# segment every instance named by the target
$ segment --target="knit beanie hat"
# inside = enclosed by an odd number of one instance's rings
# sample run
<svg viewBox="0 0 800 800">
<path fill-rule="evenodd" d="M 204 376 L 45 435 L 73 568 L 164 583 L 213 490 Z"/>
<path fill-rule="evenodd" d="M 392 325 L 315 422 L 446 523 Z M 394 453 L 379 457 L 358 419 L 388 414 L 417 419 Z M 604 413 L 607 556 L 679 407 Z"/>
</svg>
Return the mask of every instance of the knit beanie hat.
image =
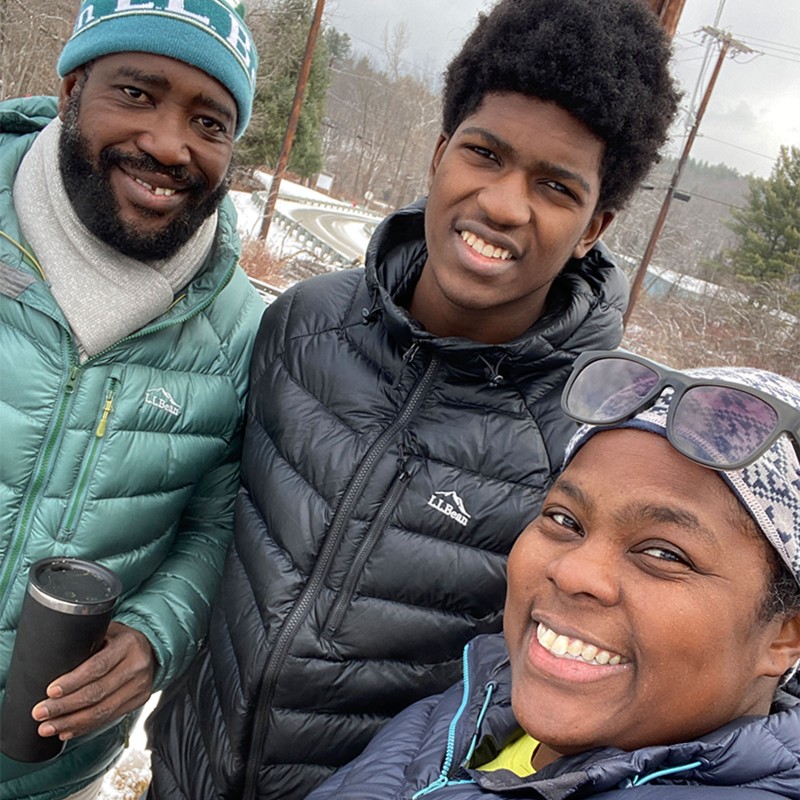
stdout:
<svg viewBox="0 0 800 800">
<path fill-rule="evenodd" d="M 800 583 L 800 464 L 792 443 L 787 435 L 781 435 L 765 453 L 752 463 L 740 469 L 718 472 Z M 721 379 L 757 389 L 800 410 L 800 383 L 766 371 L 747 368 L 703 368 L 684 371 L 688 376 Z M 577 451 L 597 432 L 610 429 L 631 428 L 653 432 L 666 438 L 666 418 L 673 390 L 667 387 L 655 404 L 628 420 L 606 426 L 583 425 L 567 445 L 564 466 L 572 459 Z M 725 451 L 725 415 L 729 411 L 721 407 L 707 422 L 716 442 Z M 742 426 L 738 424 L 735 428 L 740 431 Z"/>
<path fill-rule="evenodd" d="M 244 21 L 244 6 L 235 0 L 83 0 L 71 35 L 62 52 L 57 65 L 58 74 L 62 77 L 91 60 L 108 54 L 124 52 L 144 52 L 170 57 L 197 67 L 220 82 L 232 95 L 238 107 L 236 139 L 243 133 L 250 118 L 256 79 L 257 55 L 252 36 Z"/>
</svg>

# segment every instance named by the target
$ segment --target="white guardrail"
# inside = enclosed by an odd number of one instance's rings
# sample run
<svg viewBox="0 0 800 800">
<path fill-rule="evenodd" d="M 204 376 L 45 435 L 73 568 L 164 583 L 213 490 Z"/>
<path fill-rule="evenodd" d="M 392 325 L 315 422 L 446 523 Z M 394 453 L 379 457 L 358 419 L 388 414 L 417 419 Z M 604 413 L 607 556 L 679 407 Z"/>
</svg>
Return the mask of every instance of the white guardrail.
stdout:
<svg viewBox="0 0 800 800">
<path fill-rule="evenodd" d="M 249 277 L 250 282 L 256 289 L 266 304 L 270 304 L 274 300 L 283 292 L 283 289 L 279 288 L 267 283 L 251 277 Z"/>
</svg>

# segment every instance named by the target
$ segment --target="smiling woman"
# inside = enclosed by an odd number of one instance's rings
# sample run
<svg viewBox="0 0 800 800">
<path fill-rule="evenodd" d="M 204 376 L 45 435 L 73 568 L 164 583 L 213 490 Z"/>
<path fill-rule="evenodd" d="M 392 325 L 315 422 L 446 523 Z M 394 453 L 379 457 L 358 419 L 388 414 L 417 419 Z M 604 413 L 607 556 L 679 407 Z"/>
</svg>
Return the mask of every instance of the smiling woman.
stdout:
<svg viewBox="0 0 800 800">
<path fill-rule="evenodd" d="M 391 723 L 356 760 L 311 795 L 311 799 L 418 798 L 447 785 L 453 798 L 502 797 L 616 797 L 621 790 L 653 783 L 634 796 L 667 800 L 795 798 L 800 779 L 800 703 L 793 678 L 800 647 L 800 384 L 757 370 L 717 369 L 683 374 L 617 351 L 584 355 L 565 391 L 565 409 L 581 400 L 583 417 L 596 418 L 627 401 L 630 410 L 597 427 L 584 426 L 570 443 L 565 469 L 548 493 L 539 516 L 521 534 L 510 555 L 503 643 L 500 637 L 478 637 L 465 649 L 463 682 L 440 696 L 421 701 Z M 679 452 L 672 444 L 671 398 L 680 406 L 695 385 L 706 387 L 704 406 L 681 410 L 680 430 L 717 442 L 714 458 L 700 451 Z M 635 393 L 619 376 L 640 374 L 644 369 L 661 378 L 650 393 Z M 601 368 L 591 387 L 580 377 L 587 364 Z M 737 454 L 737 469 L 721 468 L 731 451 Z M 771 413 L 772 427 L 760 424 Z"/>
<path fill-rule="evenodd" d="M 609 745 L 626 750 L 693 739 L 745 715 L 768 715 L 778 677 L 791 665 L 789 649 L 781 662 L 775 641 L 781 642 L 784 620 L 776 617 L 765 624 L 758 615 L 767 590 L 770 569 L 766 539 L 754 537 L 738 513 L 731 492 L 716 473 L 681 456 L 665 439 L 642 430 L 615 430 L 596 435 L 583 446 L 548 495 L 541 516 L 522 534 L 510 558 L 505 633 L 511 659 L 513 706 L 520 725 L 538 740 L 547 743 L 554 758 Z M 540 750 L 538 767 L 548 764 Z"/>
</svg>

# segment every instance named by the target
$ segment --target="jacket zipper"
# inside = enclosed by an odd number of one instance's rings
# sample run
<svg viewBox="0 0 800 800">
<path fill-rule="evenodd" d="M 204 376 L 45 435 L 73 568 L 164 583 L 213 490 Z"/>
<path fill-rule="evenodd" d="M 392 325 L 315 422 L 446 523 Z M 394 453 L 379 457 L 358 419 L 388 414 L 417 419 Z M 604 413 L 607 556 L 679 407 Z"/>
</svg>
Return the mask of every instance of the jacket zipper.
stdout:
<svg viewBox="0 0 800 800">
<path fill-rule="evenodd" d="M 345 492 L 334 516 L 311 575 L 299 598 L 283 623 L 263 673 L 262 681 L 257 695 L 258 699 L 253 729 L 252 742 L 247 762 L 245 786 L 243 796 L 244 800 L 255 800 L 257 787 L 257 776 L 261 766 L 262 756 L 268 730 L 268 719 L 278 676 L 288 653 L 290 643 L 309 611 L 326 577 L 333 556 L 337 549 L 353 507 L 361 495 L 374 466 L 399 430 L 405 426 L 427 393 L 441 361 L 434 353 L 419 381 L 413 389 L 401 411 L 388 428 L 379 436 L 363 459 Z"/>
<path fill-rule="evenodd" d="M 455 756 L 455 745 L 456 729 L 469 704 L 470 682 L 468 659 L 469 643 L 463 650 L 463 666 L 464 684 L 461 703 L 449 726 L 445 758 L 442 765 L 439 775 L 435 780 L 412 795 L 412 800 L 431 794 L 436 791 L 449 785 L 475 784 L 474 779 L 470 778 L 458 780 L 451 777 Z M 457 767 L 464 768 L 468 766 L 478 744 L 481 729 L 486 714 L 497 686 L 496 681 L 489 681 L 484 686 L 484 698 L 473 727 L 474 731 L 466 754 Z"/>
<path fill-rule="evenodd" d="M 324 634 L 327 638 L 332 638 L 335 634 L 354 593 L 358 580 L 362 573 L 365 564 L 375 544 L 385 528 L 392 513 L 407 487 L 411 476 L 409 472 L 403 467 L 394 482 L 384 502 L 376 515 L 356 553 L 345 580 L 329 615 Z"/>
<path fill-rule="evenodd" d="M 23 509 L 17 521 L 9 549 L 3 561 L 3 570 L 0 579 L 0 612 L 5 609 L 13 576 L 16 574 L 27 537 L 29 524 L 34 508 L 49 475 L 53 456 L 59 446 L 64 430 L 64 421 L 80 372 L 80 367 L 74 363 L 68 337 L 64 337 L 63 346 L 66 351 L 67 368 L 63 387 L 56 412 L 52 417 L 46 433 L 44 446 L 40 451 L 23 505 Z"/>
<path fill-rule="evenodd" d="M 447 785 L 450 771 L 454 760 L 455 750 L 455 735 L 457 724 L 468 706 L 470 691 L 470 677 L 468 659 L 468 644 L 463 649 L 462 659 L 463 687 L 461 703 L 449 725 L 445 756 L 439 776 L 434 781 L 413 794 L 411 800 L 416 800 L 437 790 Z"/>
<path fill-rule="evenodd" d="M 200 304 L 184 315 L 140 330 L 119 340 L 107 348 L 91 357 L 82 365 L 74 363 L 68 334 L 65 338 L 66 359 L 68 366 L 68 372 L 58 409 L 46 434 L 46 444 L 40 453 L 24 503 L 23 510 L 18 519 L 9 549 L 3 561 L 3 567 L 0 576 L 0 614 L 4 610 L 8 597 L 8 593 L 29 531 L 27 529 L 34 506 L 49 474 L 52 458 L 61 439 L 63 422 L 76 385 L 80 376 L 81 369 L 121 343 L 183 323 L 200 314 L 212 303 L 230 281 L 234 273 L 237 262 L 234 258 L 215 291 Z M 173 302 L 172 307 L 184 297 L 182 296 Z"/>
<path fill-rule="evenodd" d="M 67 541 L 74 531 L 74 526 L 84 505 L 88 490 L 89 480 L 94 471 L 106 431 L 108 420 L 113 408 L 113 403 L 119 382 L 117 378 L 110 379 L 100 418 L 90 445 L 88 456 L 85 460 L 66 518 L 63 531 L 62 541 Z"/>
</svg>

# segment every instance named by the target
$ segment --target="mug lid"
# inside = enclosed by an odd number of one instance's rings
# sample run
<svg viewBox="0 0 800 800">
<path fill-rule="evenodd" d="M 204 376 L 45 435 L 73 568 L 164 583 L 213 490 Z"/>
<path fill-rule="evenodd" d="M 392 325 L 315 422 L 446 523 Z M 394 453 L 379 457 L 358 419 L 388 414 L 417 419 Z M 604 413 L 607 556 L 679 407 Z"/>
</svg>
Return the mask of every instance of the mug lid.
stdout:
<svg viewBox="0 0 800 800">
<path fill-rule="evenodd" d="M 104 613 L 114 607 L 122 589 L 121 581 L 115 573 L 101 564 L 84 559 L 65 557 L 49 557 L 36 562 L 29 568 L 28 593 L 40 603 L 51 609 L 70 614 L 83 615 L 92 615 Z"/>
</svg>

